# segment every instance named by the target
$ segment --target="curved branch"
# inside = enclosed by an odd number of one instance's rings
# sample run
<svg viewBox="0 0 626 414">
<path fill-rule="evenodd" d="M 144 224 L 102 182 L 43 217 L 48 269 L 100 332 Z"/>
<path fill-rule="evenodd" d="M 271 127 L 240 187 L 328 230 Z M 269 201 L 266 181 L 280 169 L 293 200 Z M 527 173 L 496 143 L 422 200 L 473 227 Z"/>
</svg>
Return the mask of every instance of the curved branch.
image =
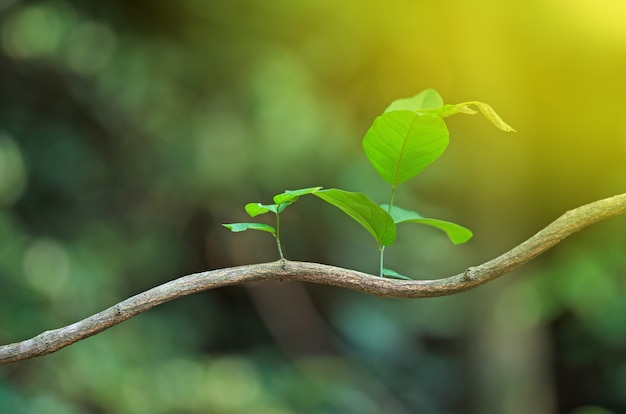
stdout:
<svg viewBox="0 0 626 414">
<path fill-rule="evenodd" d="M 30 339 L 0 347 L 0 364 L 4 364 L 37 357 L 49 354 L 80 340 L 99 333 L 140 313 L 176 298 L 211 289 L 254 281 L 273 280 L 303 281 L 347 288 L 381 297 L 406 298 L 417 298 L 450 295 L 474 288 L 513 270 L 536 257 L 570 235 L 594 223 L 626 213 L 626 193 L 591 203 L 567 212 L 526 241 L 500 256 L 457 275 L 435 280 L 415 280 L 411 281 L 386 279 L 347 269 L 314 263 L 281 260 L 275 262 L 242 266 L 203 272 L 182 277 L 156 287 L 127 299 L 101 312 L 68 326 L 44 332 Z"/>
</svg>

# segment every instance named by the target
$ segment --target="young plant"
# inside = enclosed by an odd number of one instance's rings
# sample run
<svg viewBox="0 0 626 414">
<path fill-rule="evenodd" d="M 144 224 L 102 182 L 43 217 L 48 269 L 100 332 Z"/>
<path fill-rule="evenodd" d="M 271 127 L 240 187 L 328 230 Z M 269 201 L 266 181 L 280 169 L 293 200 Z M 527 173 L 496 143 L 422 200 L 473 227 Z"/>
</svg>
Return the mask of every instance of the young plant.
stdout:
<svg viewBox="0 0 626 414">
<path fill-rule="evenodd" d="M 280 213 L 284 211 L 287 207 L 294 203 L 303 195 L 313 193 L 321 189 L 321 187 L 312 187 L 310 188 L 295 190 L 288 190 L 273 197 L 274 204 L 265 205 L 260 203 L 248 203 L 245 207 L 246 212 L 252 217 L 271 212 L 275 214 L 276 218 L 276 225 L 273 226 L 261 223 L 241 223 L 221 224 L 225 227 L 229 229 L 233 232 L 241 232 L 247 230 L 255 230 L 264 231 L 272 234 L 276 241 L 279 254 L 281 259 L 285 259 L 282 249 L 280 239 Z"/>
<path fill-rule="evenodd" d="M 464 243 L 472 237 L 471 231 L 459 225 L 446 221 L 423 217 L 417 212 L 394 206 L 396 192 L 399 185 L 414 177 L 443 154 L 449 142 L 449 133 L 443 118 L 456 114 L 481 114 L 502 131 L 516 131 L 503 121 L 488 104 L 472 101 L 454 105 L 444 104 L 440 95 L 432 89 L 428 89 L 412 97 L 394 101 L 381 115 L 376 118 L 363 139 L 362 146 L 366 156 L 381 177 L 391 186 L 388 203 L 379 205 L 371 200 L 364 194 L 335 189 L 323 190 L 319 187 L 288 191 L 274 197 L 275 204 L 267 205 L 253 203 L 246 205 L 246 211 L 253 217 L 270 211 L 276 213 L 276 227 L 255 223 L 236 223 L 223 225 L 234 231 L 252 229 L 270 232 L 275 236 L 280 256 L 284 260 L 279 237 L 279 213 L 303 195 L 312 194 L 341 210 L 364 227 L 376 240 L 380 256 L 379 275 L 393 278 L 410 279 L 384 267 L 384 249 L 395 241 L 397 230 L 395 225 L 403 223 L 417 223 L 443 230 L 454 244 Z"/>
<path fill-rule="evenodd" d="M 380 206 L 392 217 L 395 224 L 412 222 L 431 226 L 443 230 L 454 244 L 464 243 L 472 237 L 471 231 L 454 223 L 421 217 L 417 212 L 402 209 L 394 205 L 396 191 L 399 185 L 414 177 L 443 154 L 449 142 L 449 133 L 443 118 L 457 113 L 472 114 L 479 113 L 470 106 L 475 105 L 483 115 L 497 127 L 505 131 L 515 130 L 504 122 L 489 105 L 476 101 L 467 102 L 454 105 L 444 104 L 440 95 L 434 89 L 427 89 L 412 97 L 394 101 L 381 115 L 376 118 L 363 139 L 362 146 L 367 158 L 383 179 L 391 185 L 389 203 Z M 384 267 L 384 253 L 385 245 L 379 245 L 380 259 L 380 275 L 398 277 L 397 273 Z"/>
</svg>

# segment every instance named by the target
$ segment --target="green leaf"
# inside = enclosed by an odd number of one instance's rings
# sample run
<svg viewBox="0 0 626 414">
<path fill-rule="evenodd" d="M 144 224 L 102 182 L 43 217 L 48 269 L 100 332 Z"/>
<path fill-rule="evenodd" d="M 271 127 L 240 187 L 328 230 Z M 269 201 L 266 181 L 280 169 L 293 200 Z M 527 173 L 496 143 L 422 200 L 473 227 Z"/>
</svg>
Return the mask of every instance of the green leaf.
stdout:
<svg viewBox="0 0 626 414">
<path fill-rule="evenodd" d="M 455 244 L 461 244 L 466 242 L 472 238 L 473 234 L 469 229 L 454 223 L 436 219 L 426 218 L 414 211 L 407 210 L 396 206 L 393 206 L 390 213 L 393 219 L 396 224 L 412 222 L 427 225 L 441 230 L 445 232 L 450 240 Z M 380 207 L 388 211 L 389 206 L 388 204 L 384 204 Z"/>
<path fill-rule="evenodd" d="M 412 111 L 443 107 L 443 100 L 439 94 L 433 89 L 427 89 L 410 98 L 404 98 L 393 101 L 386 109 L 385 112 L 399 111 L 404 110 Z"/>
<path fill-rule="evenodd" d="M 246 212 L 252 217 L 253 217 L 270 212 L 276 213 L 282 211 L 286 206 L 279 211 L 279 204 L 274 204 L 266 205 L 259 203 L 248 203 L 245 207 Z"/>
<path fill-rule="evenodd" d="M 292 202 L 286 202 L 284 203 L 278 204 L 277 213 L 280 213 L 290 205 L 294 203 Z"/>
<path fill-rule="evenodd" d="M 474 101 L 469 103 L 476 105 L 485 118 L 488 120 L 498 128 L 506 132 L 515 132 L 517 131 L 502 120 L 491 106 L 485 103 Z"/>
<path fill-rule="evenodd" d="M 295 190 L 287 190 L 281 194 L 275 195 L 273 199 L 276 204 L 281 204 L 287 202 L 293 202 L 297 201 L 300 196 L 313 193 L 318 191 L 323 187 L 312 187 L 308 188 Z"/>
<path fill-rule="evenodd" d="M 454 105 L 444 104 L 440 95 L 434 89 L 428 89 L 411 98 L 399 99 L 393 102 L 385 111 L 386 112 L 406 110 L 415 112 L 421 115 L 429 115 L 445 117 L 460 113 L 473 115 L 479 112 L 489 121 L 498 128 L 506 132 L 516 132 L 516 130 L 506 123 L 500 117 L 490 105 L 479 101 L 470 101 Z M 470 107 L 472 105 L 477 107 L 478 111 Z"/>
<path fill-rule="evenodd" d="M 471 108 L 465 104 L 453 105 L 447 104 L 437 108 L 418 110 L 417 113 L 424 115 L 430 115 L 444 117 L 448 117 L 460 113 L 468 114 L 473 115 L 479 112 Z"/>
<path fill-rule="evenodd" d="M 377 117 L 363 139 L 363 149 L 368 159 L 383 179 L 395 187 L 420 173 L 427 166 L 437 159 L 445 150 L 449 141 L 449 134 L 442 117 L 430 115 L 422 115 L 412 112 L 403 110 L 384 113 Z"/>
<path fill-rule="evenodd" d="M 383 268 L 383 276 L 385 277 L 398 279 L 405 280 L 413 280 L 412 278 L 402 275 L 395 271 L 391 269 L 385 268 Z"/>
<path fill-rule="evenodd" d="M 241 232 L 247 230 L 256 230 L 268 232 L 274 235 L 276 234 L 275 228 L 269 225 L 260 223 L 233 223 L 229 224 L 223 224 L 221 225 L 229 229 L 233 232 Z"/>
<path fill-rule="evenodd" d="M 491 106 L 485 103 L 477 101 L 471 101 L 454 105 L 446 105 L 440 109 L 442 109 L 441 116 L 447 116 L 459 113 L 469 114 L 472 115 L 478 113 L 477 111 L 470 107 L 470 105 L 476 106 L 483 116 L 495 126 L 500 129 L 506 132 L 518 132 L 500 118 L 500 117 Z"/>
<path fill-rule="evenodd" d="M 335 189 L 328 189 L 315 192 L 314 195 L 318 197 L 341 210 L 360 224 L 374 237 L 377 242 L 379 247 L 391 245 L 394 241 L 396 237 L 396 228 L 392 218 L 388 213 L 371 200 L 364 194 Z"/>
</svg>

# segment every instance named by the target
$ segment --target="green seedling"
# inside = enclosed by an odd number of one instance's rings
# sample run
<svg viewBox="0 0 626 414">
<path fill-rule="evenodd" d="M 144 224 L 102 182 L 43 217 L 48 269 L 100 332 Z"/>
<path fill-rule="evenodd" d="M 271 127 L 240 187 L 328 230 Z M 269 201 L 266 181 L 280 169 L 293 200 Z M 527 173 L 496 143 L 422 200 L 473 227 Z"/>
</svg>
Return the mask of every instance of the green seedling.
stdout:
<svg viewBox="0 0 626 414">
<path fill-rule="evenodd" d="M 246 212 L 252 217 L 271 212 L 275 214 L 276 218 L 276 226 L 259 223 L 241 223 L 221 224 L 225 227 L 229 229 L 233 232 L 241 232 L 247 230 L 257 230 L 267 232 L 273 235 L 276 241 L 279 254 L 281 259 L 284 259 L 284 256 L 280 240 L 280 213 L 284 211 L 287 207 L 296 202 L 300 196 L 317 192 L 322 187 L 313 187 L 309 188 L 296 190 L 288 190 L 273 197 L 274 204 L 265 205 L 260 203 L 248 203 L 245 207 Z"/>
<path fill-rule="evenodd" d="M 434 89 L 427 89 L 412 97 L 396 100 L 380 115 L 376 118 L 363 139 L 362 145 L 365 155 L 378 173 L 390 186 L 389 203 L 378 205 L 364 194 L 335 189 L 322 189 L 318 187 L 287 191 L 274 197 L 274 204 L 268 205 L 253 203 L 246 205 L 246 210 L 251 217 L 271 211 L 276 214 L 276 227 L 257 223 L 236 223 L 223 225 L 235 232 L 251 229 L 265 231 L 275 236 L 281 260 L 284 258 L 281 247 L 279 233 L 280 225 L 279 214 L 303 195 L 312 194 L 338 208 L 365 228 L 375 239 L 380 255 L 379 276 L 401 279 L 411 279 L 383 266 L 385 247 L 394 244 L 397 232 L 396 225 L 404 223 L 415 223 L 430 226 L 443 231 L 454 244 L 466 243 L 472 236 L 472 232 L 464 227 L 447 221 L 423 217 L 416 212 L 395 206 L 394 201 L 398 186 L 416 176 L 442 155 L 449 143 L 449 132 L 443 118 L 457 114 L 481 114 L 496 127 L 507 132 L 516 131 L 502 120 L 489 105 L 475 100 L 453 105 L 443 103 L 441 96 Z"/>
</svg>

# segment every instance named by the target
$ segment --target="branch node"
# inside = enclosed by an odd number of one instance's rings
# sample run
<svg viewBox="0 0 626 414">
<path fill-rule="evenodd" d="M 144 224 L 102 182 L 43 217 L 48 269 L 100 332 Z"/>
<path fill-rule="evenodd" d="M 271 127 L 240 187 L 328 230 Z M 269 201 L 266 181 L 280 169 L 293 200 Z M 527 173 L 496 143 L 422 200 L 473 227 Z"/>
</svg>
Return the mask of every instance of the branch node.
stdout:
<svg viewBox="0 0 626 414">
<path fill-rule="evenodd" d="M 463 273 L 463 280 L 468 282 L 474 280 L 474 278 L 472 274 L 474 269 L 473 267 L 468 267 Z"/>
</svg>

